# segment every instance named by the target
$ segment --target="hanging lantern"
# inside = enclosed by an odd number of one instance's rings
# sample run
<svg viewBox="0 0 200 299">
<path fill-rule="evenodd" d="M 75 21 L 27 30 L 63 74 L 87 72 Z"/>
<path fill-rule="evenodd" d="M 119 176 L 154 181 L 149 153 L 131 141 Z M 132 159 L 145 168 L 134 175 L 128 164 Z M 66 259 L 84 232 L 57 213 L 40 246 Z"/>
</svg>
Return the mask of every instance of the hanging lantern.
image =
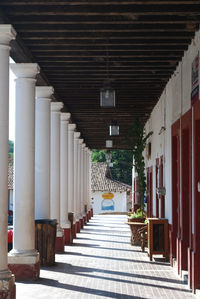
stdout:
<svg viewBox="0 0 200 299">
<path fill-rule="evenodd" d="M 112 136 L 118 136 L 119 134 L 119 126 L 115 124 L 113 124 L 109 126 L 109 135 Z"/>
<path fill-rule="evenodd" d="M 112 148 L 113 144 L 112 140 L 106 140 L 106 148 Z"/>
<path fill-rule="evenodd" d="M 104 88 L 100 90 L 100 106 L 103 107 L 115 107 L 115 90 L 114 90 L 111 88 Z"/>
</svg>

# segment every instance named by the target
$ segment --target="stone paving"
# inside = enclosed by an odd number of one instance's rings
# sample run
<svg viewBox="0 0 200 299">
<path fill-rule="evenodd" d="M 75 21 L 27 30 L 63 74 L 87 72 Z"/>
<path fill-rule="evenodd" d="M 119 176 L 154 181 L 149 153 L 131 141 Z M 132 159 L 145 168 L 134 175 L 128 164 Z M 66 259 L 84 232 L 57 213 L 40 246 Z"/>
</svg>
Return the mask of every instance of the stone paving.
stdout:
<svg viewBox="0 0 200 299">
<path fill-rule="evenodd" d="M 47 268 L 42 267 L 41 272 L 41 278 L 35 282 L 31 282 L 17 283 L 17 299 L 35 299 L 39 298 L 44 299 L 51 299 L 72 298 L 76 299 L 87 298 L 120 298 L 124 299 L 131 298 L 182 298 L 196 298 L 181 282 L 168 263 L 156 262 L 150 262 L 147 253 L 142 253 L 140 247 L 130 246 L 130 234 L 129 227 L 125 224 L 126 216 L 120 215 L 95 215 L 84 228 L 74 241 L 73 245 L 65 247 L 65 254 L 56 254 L 56 266 Z"/>
</svg>

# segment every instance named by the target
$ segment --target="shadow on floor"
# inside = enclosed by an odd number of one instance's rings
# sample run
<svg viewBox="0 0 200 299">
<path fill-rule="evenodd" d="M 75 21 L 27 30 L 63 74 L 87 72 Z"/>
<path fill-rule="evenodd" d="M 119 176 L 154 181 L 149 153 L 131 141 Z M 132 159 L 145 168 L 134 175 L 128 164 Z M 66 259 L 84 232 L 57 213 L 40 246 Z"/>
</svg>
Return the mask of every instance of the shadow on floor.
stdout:
<svg viewBox="0 0 200 299">
<path fill-rule="evenodd" d="M 107 298 L 129 299 L 133 298 L 134 299 L 138 299 L 138 295 L 137 297 L 132 295 L 130 296 L 125 294 L 121 294 L 113 292 L 101 290 L 90 288 L 88 288 L 77 286 L 72 285 L 59 282 L 57 280 L 41 278 L 40 279 L 34 282 L 34 283 L 32 281 L 32 284 L 38 284 L 44 285 L 52 287 L 64 289 L 76 292 L 77 293 L 82 293 L 90 295 L 101 296 Z M 30 282 L 24 282 L 22 283 L 29 284 L 30 284 Z M 139 297 L 142 299 L 148 299 L 144 297 L 143 297 Z M 73 296 L 73 294 L 69 295 L 72 296 Z M 78 296 L 78 294 L 75 295 Z"/>
<path fill-rule="evenodd" d="M 127 277 L 141 279 L 145 279 L 159 281 L 166 283 L 172 283 L 177 284 L 181 286 L 183 285 L 182 281 L 177 279 L 172 279 L 164 277 L 152 276 L 143 274 L 114 271 L 104 269 L 94 268 L 88 267 L 74 266 L 73 265 L 60 262 L 56 263 L 56 265 L 51 267 L 52 268 L 46 267 L 41 267 L 42 270 L 52 271 L 53 272 L 66 273 L 70 273 L 74 275 L 78 275 L 82 276 L 89 275 L 84 273 L 102 273 L 110 275 L 114 275 Z M 161 287 L 165 288 L 162 284 L 162 286 L 158 286 L 155 284 L 149 284 L 138 282 L 130 281 L 126 279 L 127 280 L 120 279 L 101 276 L 97 276 L 96 274 L 94 275 L 90 275 L 91 278 L 98 278 L 116 281 L 128 283 L 134 283 L 134 284 L 138 283 L 142 285 L 152 286 L 157 287 Z M 190 290 L 183 289 L 182 291 L 190 292 Z M 174 289 L 175 290 L 179 290 L 179 288 L 171 288 Z M 170 287 L 166 287 L 166 288 L 170 289 Z"/>
<path fill-rule="evenodd" d="M 151 261 L 138 260 L 122 258 L 106 256 L 90 255 L 85 254 L 78 252 L 77 253 L 73 252 L 66 252 L 63 254 L 71 255 L 87 257 L 95 258 L 100 259 L 114 260 L 116 261 L 131 262 L 137 264 L 137 263 L 146 264 L 153 264 L 153 262 Z M 170 265 L 169 262 L 161 261 L 163 262 L 156 262 L 154 263 L 155 265 L 168 266 Z M 136 252 L 140 252 L 141 254 L 141 250 L 133 250 Z"/>
</svg>

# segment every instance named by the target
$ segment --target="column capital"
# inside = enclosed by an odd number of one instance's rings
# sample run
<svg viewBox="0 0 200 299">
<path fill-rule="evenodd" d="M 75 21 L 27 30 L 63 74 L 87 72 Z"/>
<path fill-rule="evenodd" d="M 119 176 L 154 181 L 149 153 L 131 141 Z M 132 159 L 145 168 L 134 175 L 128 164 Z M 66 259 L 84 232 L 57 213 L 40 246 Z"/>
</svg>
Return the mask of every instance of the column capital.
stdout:
<svg viewBox="0 0 200 299">
<path fill-rule="evenodd" d="M 74 138 L 77 139 L 80 137 L 80 132 L 75 132 L 74 134 Z"/>
<path fill-rule="evenodd" d="M 11 24 L 1 24 L 0 27 L 0 44 L 6 45 L 10 45 L 9 44 L 12 39 L 15 39 L 17 34 L 15 30 Z"/>
<path fill-rule="evenodd" d="M 86 145 L 84 142 L 82 145 L 82 149 L 83 149 L 87 146 Z"/>
<path fill-rule="evenodd" d="M 19 78 L 35 78 L 38 73 L 40 72 L 40 68 L 38 64 L 36 63 L 11 63 L 10 65 L 11 69 L 18 79 Z"/>
<path fill-rule="evenodd" d="M 88 151 L 88 147 L 86 147 L 84 149 L 86 153 Z"/>
<path fill-rule="evenodd" d="M 52 97 L 50 96 L 52 96 L 54 92 L 54 88 L 51 86 L 36 86 L 36 98 L 46 98 L 48 99 Z"/>
<path fill-rule="evenodd" d="M 69 124 L 68 127 L 69 131 L 74 131 L 76 128 L 76 124 Z"/>
<path fill-rule="evenodd" d="M 84 140 L 83 139 L 79 139 L 79 144 L 82 145 Z"/>
<path fill-rule="evenodd" d="M 51 112 L 60 112 L 60 111 L 64 106 L 65 105 L 61 102 L 51 102 Z"/>
<path fill-rule="evenodd" d="M 69 121 L 70 117 L 71 117 L 71 113 L 67 113 L 63 112 L 61 114 L 61 121 Z"/>
</svg>

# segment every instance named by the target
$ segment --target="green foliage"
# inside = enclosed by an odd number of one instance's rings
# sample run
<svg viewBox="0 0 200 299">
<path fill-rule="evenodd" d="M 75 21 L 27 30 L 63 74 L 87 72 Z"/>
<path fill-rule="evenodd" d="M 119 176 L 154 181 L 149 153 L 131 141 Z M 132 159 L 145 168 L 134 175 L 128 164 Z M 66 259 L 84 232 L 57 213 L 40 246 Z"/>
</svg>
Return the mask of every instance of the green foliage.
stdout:
<svg viewBox="0 0 200 299">
<path fill-rule="evenodd" d="M 137 209 L 136 212 L 135 212 L 130 215 L 130 219 L 142 218 L 146 218 L 146 215 L 143 209 Z"/>
<path fill-rule="evenodd" d="M 92 162 L 106 162 L 105 152 L 106 153 L 104 150 L 93 150 L 92 153 Z"/>
<path fill-rule="evenodd" d="M 144 198 L 146 190 L 146 184 L 145 165 L 143 153 L 143 152 L 146 146 L 148 138 L 153 134 L 153 132 L 149 132 L 146 136 L 144 126 L 139 120 L 140 119 L 136 119 L 133 123 L 130 130 L 128 134 L 128 143 L 133 149 L 134 164 L 138 177 L 138 182 L 139 188 L 138 193 L 139 191 L 139 198 L 140 204 L 142 211 L 144 208 Z"/>
<path fill-rule="evenodd" d="M 9 153 L 13 153 L 14 151 L 14 142 L 10 140 L 9 141 Z"/>
<path fill-rule="evenodd" d="M 10 164 L 13 164 L 14 156 L 14 145 L 13 141 L 10 141 L 9 139 L 9 148 L 8 159 Z"/>
<path fill-rule="evenodd" d="M 133 162 L 132 164 L 133 159 L 133 155 L 131 150 L 111 150 L 113 167 L 111 168 L 111 172 L 113 179 L 124 183 L 130 185 L 132 185 L 132 168 Z M 92 162 L 105 162 L 106 160 L 105 156 L 106 152 L 105 150 L 93 150 L 92 155 Z"/>
</svg>

